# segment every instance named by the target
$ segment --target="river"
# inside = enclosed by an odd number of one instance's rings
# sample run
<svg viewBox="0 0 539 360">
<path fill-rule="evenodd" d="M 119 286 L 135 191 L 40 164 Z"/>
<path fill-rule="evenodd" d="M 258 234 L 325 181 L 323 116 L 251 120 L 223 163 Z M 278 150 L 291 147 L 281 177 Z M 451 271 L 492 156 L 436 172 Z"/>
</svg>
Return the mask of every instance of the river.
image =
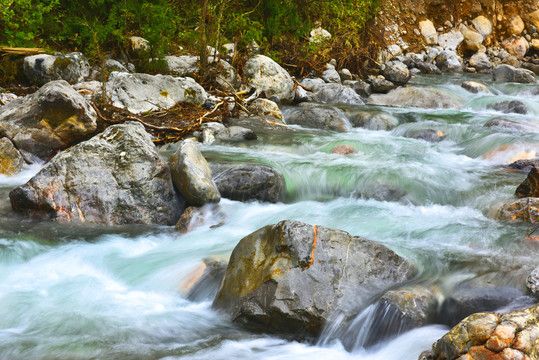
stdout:
<svg viewBox="0 0 539 360">
<path fill-rule="evenodd" d="M 536 85 L 492 83 L 490 75 L 457 75 L 417 76 L 411 86 L 435 87 L 457 100 L 462 106 L 460 110 L 363 106 L 366 111 L 385 111 L 396 117 L 401 125 L 391 131 L 352 130 L 344 133 L 298 128 L 294 134 L 260 133 L 257 141 L 201 147 L 208 160 L 218 162 L 253 162 L 271 165 L 283 173 L 287 184 L 287 202 L 278 204 L 244 203 L 223 199 L 220 206 L 226 217 L 224 226 L 216 228 L 203 226 L 185 235 L 163 226 L 137 226 L 104 228 L 88 225 L 78 226 L 26 220 L 13 213 L 8 198 L 9 191 L 26 181 L 39 170 L 39 165 L 28 166 L 23 173 L 11 178 L 0 176 L 0 312 L 0 359 L 168 359 L 377 359 L 414 360 L 448 330 L 447 326 L 434 324 L 395 336 L 372 347 L 354 346 L 349 352 L 338 338 L 324 337 L 313 344 L 301 343 L 267 335 L 251 334 L 231 324 L 224 315 L 211 310 L 211 301 L 189 302 L 181 290 L 193 270 L 208 256 L 227 258 L 240 239 L 263 226 L 289 218 L 338 229 L 382 243 L 417 265 L 421 272 L 415 283 L 435 286 L 448 294 L 456 285 L 475 279 L 495 278 L 497 284 L 522 288 L 525 277 L 537 264 L 539 245 L 526 240 L 528 226 L 503 223 L 492 219 L 487 214 L 495 203 L 512 198 L 516 187 L 527 175 L 502 168 L 520 151 L 539 151 L 539 133 L 482 127 L 485 122 L 497 116 L 537 124 L 539 105 Z M 408 129 L 433 128 L 448 135 L 442 142 L 434 143 L 403 137 Z M 505 114 L 489 109 L 489 105 L 504 100 L 519 100 L 527 105 L 528 115 Z M 480 81 L 489 87 L 491 94 L 472 94 L 459 87 L 464 79 Z M 331 149 L 338 144 L 352 144 L 359 152 L 348 156 L 331 154 Z M 359 339 L 374 327 L 348 329 L 347 338 Z M 358 109 L 353 106 L 341 105 L 342 114 Z"/>
</svg>

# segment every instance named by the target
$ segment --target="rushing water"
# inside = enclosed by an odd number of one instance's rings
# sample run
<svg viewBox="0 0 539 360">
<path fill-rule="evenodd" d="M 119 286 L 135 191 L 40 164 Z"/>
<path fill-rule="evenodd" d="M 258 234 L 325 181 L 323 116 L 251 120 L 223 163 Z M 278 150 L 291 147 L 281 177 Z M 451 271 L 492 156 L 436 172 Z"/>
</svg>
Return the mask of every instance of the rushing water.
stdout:
<svg viewBox="0 0 539 360">
<path fill-rule="evenodd" d="M 525 240 L 527 226 L 497 222 L 487 216 L 493 204 L 510 198 L 525 174 L 509 171 L 500 166 L 513 160 L 517 153 L 539 151 L 539 133 L 482 127 L 486 121 L 498 116 L 535 124 L 539 114 L 537 86 L 491 83 L 488 76 L 472 76 L 488 85 L 492 94 L 471 94 L 459 87 L 464 75 L 415 78 L 413 86 L 437 87 L 461 103 L 461 110 L 395 108 L 366 105 L 364 109 L 388 112 L 399 120 L 400 126 L 390 132 L 359 129 L 341 133 L 298 128 L 294 134 L 261 133 L 258 141 L 201 147 L 210 161 L 264 163 L 275 167 L 285 175 L 287 186 L 287 202 L 278 204 L 242 203 L 224 199 L 220 206 L 226 217 L 225 225 L 218 228 L 203 226 L 184 236 L 171 228 L 138 226 L 106 228 L 64 225 L 22 219 L 11 211 L 8 196 L 10 190 L 28 180 L 40 168 L 35 165 L 14 178 L 0 177 L 0 276 L 0 359 L 391 359 L 414 360 L 449 328 L 435 324 L 403 333 L 368 348 L 361 346 L 377 324 L 370 321 L 369 306 L 357 319 L 361 326 L 350 326 L 345 335 L 353 345 L 348 347 L 336 338 L 325 336 L 315 344 L 305 344 L 266 335 L 251 334 L 229 323 L 225 316 L 212 310 L 210 299 L 200 302 L 187 300 L 182 290 L 191 272 L 208 256 L 227 257 L 242 237 L 265 225 L 289 218 L 340 229 L 384 244 L 417 264 L 421 272 L 415 283 L 438 286 L 445 294 L 460 283 L 479 278 L 496 279 L 497 284 L 523 288 L 523 277 L 537 264 L 538 246 Z M 522 100 L 529 109 L 528 115 L 502 114 L 487 107 L 498 100 Z M 429 128 L 443 131 L 447 136 L 442 142 L 434 143 L 402 137 L 409 129 Z M 350 144 L 358 150 L 357 154 L 347 156 L 331 154 L 331 149 L 337 144 Z M 344 115 L 358 109 L 351 106 L 339 106 Z"/>
</svg>

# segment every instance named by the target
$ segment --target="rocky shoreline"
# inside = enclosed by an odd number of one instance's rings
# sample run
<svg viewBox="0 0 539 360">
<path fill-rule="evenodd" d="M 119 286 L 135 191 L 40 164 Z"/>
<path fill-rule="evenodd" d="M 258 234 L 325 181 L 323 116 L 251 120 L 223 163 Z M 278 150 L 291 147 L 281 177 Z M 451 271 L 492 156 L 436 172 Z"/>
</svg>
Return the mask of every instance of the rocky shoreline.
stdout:
<svg viewBox="0 0 539 360">
<path fill-rule="evenodd" d="M 493 35 L 493 23 L 482 15 L 456 25 L 449 23 L 437 29 L 431 20 L 420 20 L 416 29 L 424 44 L 423 50 L 413 53 L 394 43 L 378 55 L 382 63 L 378 74 L 362 79 L 330 61 L 321 76 L 297 80 L 273 60 L 254 51 L 244 67 L 242 80 L 227 61 L 234 53 L 220 54 L 214 63 L 222 96 L 210 95 L 193 77 L 198 71 L 196 55 L 166 56 L 168 75 L 137 74 L 132 65 L 109 58 L 105 69 L 111 72 L 106 83 L 96 81 L 103 69 L 91 68 L 83 54 L 37 55 L 24 59 L 24 75 L 41 88 L 33 94 L 22 97 L 7 93 L 0 94 L 0 175 L 15 176 L 26 164 L 46 162 L 41 171 L 25 184 L 14 189 L 9 195 L 13 210 L 28 218 L 71 223 L 92 223 L 107 226 L 127 224 L 173 225 L 184 233 L 204 223 L 206 212 L 219 213 L 220 197 L 241 201 L 286 202 L 285 178 L 278 170 L 262 164 L 227 164 L 207 163 L 198 146 L 231 142 L 256 141 L 258 132 L 296 132 L 296 126 L 339 132 L 361 127 L 372 130 L 392 130 L 400 123 L 388 114 L 351 110 L 346 114 L 331 104 L 400 106 L 439 109 L 461 107 L 459 102 L 434 89 L 405 86 L 415 74 L 442 74 L 448 72 L 491 73 L 494 82 L 536 84 L 539 71 L 539 9 L 529 13 L 512 17 L 501 41 Z M 406 330 L 437 321 L 455 327 L 420 358 L 425 359 L 535 359 L 539 354 L 539 327 L 536 300 L 519 289 L 499 287 L 463 288 L 440 303 L 435 290 L 410 284 L 418 272 L 414 264 L 382 245 L 338 230 L 287 220 L 263 228 L 239 241 L 227 266 L 221 263 L 200 274 L 190 289 L 200 289 L 203 282 L 215 308 L 228 313 L 233 321 L 255 331 L 283 334 L 299 339 L 319 337 L 323 326 L 338 316 L 346 318 L 346 327 L 375 297 L 378 315 L 389 310 L 397 315 Z M 206 107 L 210 113 L 219 107 L 242 107 L 236 116 L 202 124 L 192 138 L 169 146 L 170 158 L 162 155 L 140 122 L 127 121 L 98 132 L 96 99 L 106 97 L 114 107 L 136 115 L 169 109 L 181 102 Z M 518 154 L 508 166 L 528 172 L 528 178 L 516 189 L 516 198 L 492 211 L 496 219 L 536 224 L 539 220 L 539 191 L 536 153 Z M 491 109 L 501 113 L 527 114 L 526 104 L 519 101 L 499 101 Z M 498 118 L 484 125 L 538 132 L 537 125 Z M 445 139 L 440 130 L 426 128 L 404 136 L 435 142 Z M 467 80 L 461 86 L 471 93 L 489 92 L 488 86 Z M 529 293 L 537 296 L 537 269 L 528 278 Z M 506 314 L 483 313 L 514 304 Z M 345 156 L 355 151 L 343 145 L 334 152 Z M 133 39 L 134 48 L 145 46 L 144 39 Z M 284 117 L 280 106 L 290 105 Z M 530 88 L 537 96 L 539 87 Z"/>
</svg>

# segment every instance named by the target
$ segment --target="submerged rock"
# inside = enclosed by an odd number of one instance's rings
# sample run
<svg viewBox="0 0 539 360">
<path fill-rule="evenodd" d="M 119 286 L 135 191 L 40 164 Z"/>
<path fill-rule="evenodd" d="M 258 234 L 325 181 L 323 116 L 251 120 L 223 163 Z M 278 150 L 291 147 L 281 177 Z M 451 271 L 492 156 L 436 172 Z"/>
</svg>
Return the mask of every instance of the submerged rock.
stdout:
<svg viewBox="0 0 539 360">
<path fill-rule="evenodd" d="M 65 148 L 95 132 L 97 125 L 97 118 L 96 113 L 89 103 L 66 82 L 61 80 L 50 82 L 42 87 L 34 94 L 11 101 L 8 105 L 0 107 L 0 134 L 10 139 L 18 149 L 35 155 L 44 160 L 54 154 L 57 150 Z"/>
<path fill-rule="evenodd" d="M 182 286 L 181 291 L 186 294 L 186 299 L 190 301 L 197 302 L 206 301 L 215 298 L 225 273 L 227 265 L 225 260 L 211 257 L 213 258 L 204 258 L 201 265 L 194 270 L 187 279 Z"/>
<path fill-rule="evenodd" d="M 233 200 L 244 201 L 255 200 L 274 203 L 284 201 L 286 193 L 286 187 L 285 180 L 282 174 L 275 169 L 269 166 L 257 164 L 212 164 L 211 167 L 214 174 L 214 181 L 222 196 Z"/>
<path fill-rule="evenodd" d="M 491 108 L 497 111 L 499 111 L 505 113 L 510 113 L 527 114 L 528 112 L 526 105 L 522 102 L 517 100 L 514 100 L 510 101 L 504 101 L 493 104 L 494 105 L 489 105 L 488 108 Z"/>
<path fill-rule="evenodd" d="M 364 103 L 360 96 L 351 88 L 340 84 L 332 83 L 327 84 L 313 85 L 312 88 L 315 91 L 312 95 L 312 101 L 319 103 L 336 104 L 348 104 L 363 105 Z"/>
<path fill-rule="evenodd" d="M 433 88 L 413 87 L 400 87 L 386 94 L 374 94 L 369 97 L 367 104 L 393 106 L 401 106 L 425 108 L 449 108 L 458 109 L 461 105 L 459 100 L 448 94 L 438 89 Z"/>
<path fill-rule="evenodd" d="M 55 156 L 41 171 L 25 184 L 10 192 L 11 203 L 14 210 L 30 217 L 53 220 L 62 222 L 91 223 L 106 225 L 131 224 L 137 223 L 174 225 L 183 210 L 183 200 L 174 191 L 168 166 L 161 158 L 150 136 L 139 123 L 128 122 L 120 125 L 114 125 L 108 128 L 102 133 Z"/>
<path fill-rule="evenodd" d="M 384 94 L 385 94 L 394 89 L 395 89 L 395 84 L 388 80 L 379 78 L 375 78 L 371 80 L 371 88 L 373 93 Z"/>
<path fill-rule="evenodd" d="M 462 72 L 462 64 L 457 55 L 454 51 L 448 50 L 443 50 L 436 58 L 436 64 L 439 69 L 443 72 Z"/>
<path fill-rule="evenodd" d="M 332 154 L 347 155 L 351 155 L 357 153 L 357 148 L 356 150 L 353 146 L 346 144 L 340 144 L 342 145 L 337 145 L 332 148 L 331 152 Z"/>
<path fill-rule="evenodd" d="M 533 167 L 538 167 L 539 169 L 539 160 L 537 157 L 536 159 L 532 159 L 518 160 L 506 166 L 508 167 L 508 168 L 521 171 L 529 172 L 532 168 Z"/>
<path fill-rule="evenodd" d="M 182 141 L 179 149 L 170 158 L 170 167 L 174 184 L 190 206 L 202 206 L 208 203 L 216 203 L 220 201 L 220 194 L 218 188 L 211 178 L 213 177 L 211 168 L 201 153 L 196 143 L 190 140 Z"/>
<path fill-rule="evenodd" d="M 257 136 L 253 130 L 238 126 L 231 126 L 227 128 L 223 124 L 215 122 L 205 123 L 201 126 L 202 131 L 197 139 L 201 142 L 205 144 L 211 144 L 215 142 L 215 141 L 232 142 L 248 140 L 256 140 Z"/>
<path fill-rule="evenodd" d="M 522 311 L 516 311 L 505 314 L 483 313 L 473 314 L 462 321 L 434 344 L 431 359 L 435 360 L 460 359 L 508 359 L 517 360 L 536 359 L 539 355 L 537 344 L 539 337 L 539 305 Z"/>
<path fill-rule="evenodd" d="M 468 91 L 472 93 L 490 93 L 489 89 L 483 84 L 477 82 L 471 81 L 464 81 L 461 85 L 461 87 Z"/>
<path fill-rule="evenodd" d="M 536 121 L 532 121 L 509 119 L 500 117 L 496 117 L 487 121 L 484 125 L 484 127 L 489 128 L 497 127 L 498 128 L 513 130 L 528 132 L 532 132 L 539 133 L 539 125 Z"/>
<path fill-rule="evenodd" d="M 357 314 L 369 297 L 381 290 L 414 277 L 418 273 L 413 265 L 384 246 L 359 237 L 353 237 L 344 231 L 315 226 L 296 221 L 283 221 L 275 225 L 269 225 L 243 238 L 233 251 L 224 279 L 213 304 L 215 308 L 224 310 L 232 317 L 233 321 L 255 330 L 293 335 L 297 337 L 318 335 L 325 321 L 333 314 L 339 312 L 349 316 Z"/>
<path fill-rule="evenodd" d="M 181 233 L 187 233 L 203 225 L 208 225 L 211 227 L 218 227 L 224 224 L 224 215 L 221 213 L 219 205 L 215 204 L 207 204 L 201 207 L 195 207 L 191 206 L 186 209 L 185 210 L 178 221 L 175 226 L 175 230 Z"/>
<path fill-rule="evenodd" d="M 19 151 L 15 148 L 12 142 L 7 138 L 0 138 L 0 175 L 12 176 L 20 172 L 22 169 L 25 163 L 23 158 Z"/>
<path fill-rule="evenodd" d="M 423 140 L 434 143 L 442 141 L 446 136 L 442 131 L 433 129 L 407 129 L 403 134 L 404 137 Z"/>
<path fill-rule="evenodd" d="M 259 98 L 255 100 L 250 104 L 249 103 L 248 109 L 253 115 L 260 116 L 269 116 L 277 119 L 281 121 L 283 119 L 281 111 L 276 103 L 270 100 L 266 99 Z"/>
<path fill-rule="evenodd" d="M 356 111 L 350 113 L 349 118 L 351 124 L 355 127 L 360 127 L 365 128 L 371 130 L 390 130 L 396 127 L 399 123 L 398 119 L 389 113 L 381 111 Z"/>
<path fill-rule="evenodd" d="M 116 107 L 126 109 L 130 112 L 135 114 L 162 109 L 168 109 L 179 103 L 185 102 L 200 105 L 204 104 L 207 98 L 205 90 L 191 78 L 174 77 L 169 75 L 153 75 L 137 73 L 138 74 L 112 72 L 106 85 L 106 91 L 111 100 L 112 104 Z"/>
<path fill-rule="evenodd" d="M 404 85 L 410 80 L 411 76 L 407 66 L 403 63 L 399 61 L 390 61 L 382 66 L 382 75 L 388 80 L 397 85 Z"/>
</svg>

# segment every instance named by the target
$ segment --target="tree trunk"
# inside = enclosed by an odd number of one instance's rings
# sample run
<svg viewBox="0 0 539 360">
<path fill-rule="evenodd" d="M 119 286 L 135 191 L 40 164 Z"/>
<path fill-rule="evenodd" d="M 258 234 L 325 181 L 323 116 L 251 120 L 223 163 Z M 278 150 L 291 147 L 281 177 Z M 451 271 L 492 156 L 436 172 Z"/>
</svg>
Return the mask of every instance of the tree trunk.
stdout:
<svg viewBox="0 0 539 360">
<path fill-rule="evenodd" d="M 208 0 L 201 0 L 201 15 L 199 27 L 199 46 L 200 66 L 200 70 L 202 77 L 206 71 L 207 67 L 207 62 L 208 58 L 207 53 L 208 53 L 207 48 L 206 23 L 207 12 L 208 4 Z"/>
</svg>

